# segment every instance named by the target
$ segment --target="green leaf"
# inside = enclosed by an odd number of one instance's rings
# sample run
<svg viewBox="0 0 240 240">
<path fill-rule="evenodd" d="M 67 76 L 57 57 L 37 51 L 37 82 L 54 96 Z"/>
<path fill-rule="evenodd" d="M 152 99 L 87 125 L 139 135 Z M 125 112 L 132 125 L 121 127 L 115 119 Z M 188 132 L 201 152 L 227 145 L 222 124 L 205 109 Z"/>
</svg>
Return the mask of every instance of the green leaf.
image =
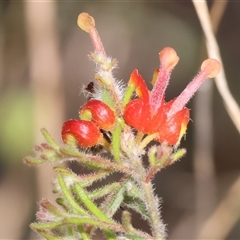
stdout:
<svg viewBox="0 0 240 240">
<path fill-rule="evenodd" d="M 66 156 L 64 157 L 69 157 L 69 160 L 74 160 L 91 169 L 97 170 L 112 171 L 116 171 L 125 173 L 129 174 L 132 172 L 128 168 L 122 165 L 112 162 L 111 161 L 100 156 L 96 156 L 89 154 L 83 153 L 67 147 L 64 147 L 59 150 Z"/>
<path fill-rule="evenodd" d="M 46 199 L 44 199 L 39 202 L 39 205 L 45 209 L 50 213 L 58 217 L 68 217 L 68 215 L 66 211 L 63 210 L 65 209 L 60 209 L 60 208 L 56 206 L 52 203 Z"/>
<path fill-rule="evenodd" d="M 121 180 L 119 186 L 113 192 L 113 193 L 108 196 L 102 205 L 104 206 L 104 212 L 105 212 L 107 216 L 112 217 L 120 207 L 122 203 L 124 198 L 124 194 L 126 190 L 129 179 L 126 179 L 122 181 Z"/>
<path fill-rule="evenodd" d="M 148 219 L 149 217 L 149 215 L 146 209 L 146 207 L 144 203 L 141 199 L 132 197 L 133 196 L 129 196 L 125 195 L 123 200 L 124 206 L 125 206 L 132 209 L 140 214 L 144 219 Z"/>
<path fill-rule="evenodd" d="M 118 232 L 125 232 L 125 231 L 121 225 L 114 223 L 109 223 L 87 217 L 77 218 L 79 217 L 68 217 L 70 218 L 66 218 L 60 221 L 43 223 L 34 223 L 30 224 L 30 227 L 35 230 L 43 230 L 54 229 L 54 228 L 66 225 L 86 225 L 84 224 L 91 225 L 97 227 L 101 229 L 112 230 Z"/>
<path fill-rule="evenodd" d="M 129 182 L 129 188 L 128 186 L 127 190 L 124 195 L 124 198 L 123 202 L 124 206 L 125 206 L 132 209 L 140 214 L 143 218 L 148 219 L 149 215 L 148 213 L 143 199 L 142 192 L 137 186 L 133 180 L 131 178 Z"/>
<path fill-rule="evenodd" d="M 125 239 L 139 240 L 146 240 L 149 238 L 145 237 L 147 238 L 134 234 L 124 234 L 123 236 L 127 238 Z"/>
<path fill-rule="evenodd" d="M 99 219 L 106 222 L 112 222 L 112 220 L 105 215 L 95 204 L 89 197 L 87 193 L 80 185 L 81 184 L 76 183 L 74 186 L 74 188 L 76 192 L 78 197 L 89 211 L 95 216 Z"/>
<path fill-rule="evenodd" d="M 98 189 L 96 189 L 93 191 L 88 193 L 88 196 L 92 199 L 98 199 L 103 197 L 109 194 L 115 190 L 115 189 L 119 187 L 120 183 L 116 182 L 114 182 L 114 183 L 106 185 Z"/>
<path fill-rule="evenodd" d="M 46 140 L 50 145 L 51 147 L 57 150 L 59 149 L 59 146 L 58 145 L 48 132 L 44 127 L 43 129 L 42 127 L 41 132 Z"/>
<path fill-rule="evenodd" d="M 44 230 L 38 230 L 37 232 L 46 239 L 49 240 L 59 240 L 59 237 L 55 237 L 57 236 L 55 234 L 51 234 L 48 232 Z"/>
<path fill-rule="evenodd" d="M 62 155 L 57 148 L 53 148 L 52 146 L 47 143 L 43 143 L 40 145 L 36 145 L 35 148 L 34 147 L 36 157 L 28 156 L 23 159 L 24 163 L 32 166 L 49 163 L 53 163 L 58 162 L 63 160 L 63 156 Z"/>
<path fill-rule="evenodd" d="M 81 235 L 82 239 L 85 240 L 90 240 L 89 236 L 87 234 L 84 229 L 81 225 L 78 225 L 78 230 Z"/>
<path fill-rule="evenodd" d="M 60 167 L 59 168 L 58 166 L 54 168 L 56 172 L 61 173 L 64 177 L 64 179 L 67 179 L 68 185 L 69 187 L 73 185 L 75 183 L 79 183 L 82 187 L 86 187 L 90 186 L 95 182 L 101 180 L 105 178 L 113 172 L 109 171 L 94 172 L 93 173 L 80 175 L 73 172 L 72 170 Z"/>
<path fill-rule="evenodd" d="M 89 214 L 81 207 L 80 207 L 74 198 L 70 190 L 68 189 L 63 177 L 61 174 L 58 174 L 58 179 L 59 183 L 62 193 L 68 202 L 69 204 L 72 208 L 73 212 L 78 213 L 84 216 L 88 216 Z"/>
<path fill-rule="evenodd" d="M 179 149 L 174 153 L 173 153 L 171 157 L 172 159 L 172 163 L 178 160 L 183 157 L 186 153 L 186 149 Z"/>
</svg>

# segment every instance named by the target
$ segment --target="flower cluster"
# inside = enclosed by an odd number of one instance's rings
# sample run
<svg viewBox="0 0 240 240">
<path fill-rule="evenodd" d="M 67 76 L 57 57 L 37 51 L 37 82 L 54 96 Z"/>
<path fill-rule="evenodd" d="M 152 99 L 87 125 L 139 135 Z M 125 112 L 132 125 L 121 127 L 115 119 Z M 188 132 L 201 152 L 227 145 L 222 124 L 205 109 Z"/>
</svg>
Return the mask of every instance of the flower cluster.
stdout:
<svg viewBox="0 0 240 240">
<path fill-rule="evenodd" d="M 133 87 L 136 89 L 137 99 L 132 100 L 126 105 L 124 113 L 124 118 L 127 124 L 142 132 L 147 134 L 158 133 L 158 135 L 155 140 L 161 142 L 165 142 L 170 145 L 180 144 L 179 143 L 182 137 L 186 132 L 187 126 L 189 119 L 189 109 L 185 105 L 194 94 L 205 79 L 214 77 L 219 73 L 220 65 L 218 61 L 214 59 L 207 59 L 202 64 L 200 73 L 194 78 L 180 95 L 168 102 L 165 102 L 165 92 L 170 76 L 172 70 L 178 62 L 179 58 L 173 48 L 166 47 L 159 53 L 160 61 L 160 67 L 156 72 L 158 73 L 154 75 L 153 82 L 154 86 L 151 92 L 149 92 L 145 83 L 138 71 L 134 70 L 130 78 L 129 87 Z"/>
<path fill-rule="evenodd" d="M 214 59 L 207 59 L 202 63 L 201 70 L 195 78 L 188 85 L 179 96 L 165 103 L 165 92 L 173 69 L 180 59 L 173 48 L 166 47 L 159 53 L 160 63 L 160 68 L 156 71 L 152 82 L 154 85 L 152 91 L 148 90 L 145 82 L 136 69 L 132 72 L 124 98 L 123 103 L 124 111 L 123 116 L 117 116 L 123 118 L 126 124 L 132 127 L 136 130 L 144 134 L 156 134 L 155 140 L 161 143 L 165 142 L 170 145 L 178 145 L 182 137 L 186 132 L 187 126 L 189 119 L 189 109 L 185 106 L 206 78 L 213 78 L 219 73 L 220 65 L 218 61 Z M 79 113 L 81 120 L 70 120 L 64 123 L 62 130 L 62 137 L 64 142 L 68 144 L 76 143 L 82 147 L 90 147 L 97 144 L 104 144 L 105 140 L 99 129 L 110 131 L 114 130 L 117 117 L 115 111 L 106 104 L 99 100 L 95 99 L 91 99 L 81 108 Z M 131 99 L 134 91 L 138 98 Z"/>
<path fill-rule="evenodd" d="M 90 53 L 90 58 L 96 63 L 96 72 L 93 81 L 85 89 L 88 93 L 87 102 L 79 109 L 79 119 L 71 119 L 65 122 L 62 127 L 62 139 L 65 144 L 58 145 L 44 128 L 42 132 L 47 142 L 35 147 L 36 157 L 29 156 L 24 159 L 25 163 L 34 166 L 49 163 L 60 163 L 64 161 L 75 161 L 92 171 L 86 174 L 77 174 L 63 167 L 54 167 L 58 177 L 53 181 L 54 191 L 59 196 L 54 204 L 45 198 L 39 203 L 40 209 L 37 214 L 38 222 L 29 226 L 47 239 L 91 239 L 96 229 L 100 229 L 107 239 L 153 239 L 166 240 L 165 225 L 161 219 L 160 202 L 154 192 L 154 188 L 151 182 L 157 172 L 179 160 L 186 152 L 186 150 L 177 148 L 186 131 L 190 116 L 190 110 L 185 106 L 206 78 L 214 78 L 220 70 L 220 63 L 214 59 L 207 59 L 202 63 L 201 70 L 182 92 L 179 96 L 167 102 L 165 98 L 165 92 L 173 69 L 179 60 L 175 50 L 169 47 L 164 48 L 159 54 L 160 66 L 155 72 L 152 82 L 153 86 L 152 90 L 148 90 L 145 82 L 136 69 L 132 72 L 128 85 L 124 87 L 122 83 L 114 78 L 112 71 L 116 65 L 117 61 L 107 56 L 95 26 L 94 18 L 86 13 L 81 13 L 78 18 L 78 26 L 89 34 L 94 46 L 94 52 Z M 147 221 L 151 229 L 151 234 L 142 231 L 133 226 L 129 209 L 138 213 Z M 84 150 L 97 145 L 102 145 L 101 149 L 106 149 L 109 154 L 102 154 L 97 146 L 92 152 Z M 114 173 L 119 173 L 114 181 L 106 181 L 102 184 L 101 180 Z M 123 205 L 122 217 L 120 222 L 115 221 L 115 214 Z M 142 160 L 144 155 L 148 157 L 148 168 Z M 147 148 L 148 144 L 153 140 L 158 143 Z M 99 182 L 98 189 L 94 188 L 95 182 Z"/>
</svg>

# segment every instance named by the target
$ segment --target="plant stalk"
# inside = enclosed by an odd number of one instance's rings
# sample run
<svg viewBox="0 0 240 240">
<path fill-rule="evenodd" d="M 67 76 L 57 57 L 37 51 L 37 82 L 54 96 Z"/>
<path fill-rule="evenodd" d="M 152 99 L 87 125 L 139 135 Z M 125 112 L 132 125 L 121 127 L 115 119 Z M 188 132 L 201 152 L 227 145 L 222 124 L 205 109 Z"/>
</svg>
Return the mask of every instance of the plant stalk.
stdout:
<svg viewBox="0 0 240 240">
<path fill-rule="evenodd" d="M 147 173 L 139 158 L 132 161 L 133 166 L 135 170 L 135 173 L 133 177 L 136 181 L 143 192 L 142 193 L 148 214 L 149 214 L 148 222 L 151 227 L 152 234 L 154 239 L 163 240 L 167 239 L 166 238 L 165 226 L 161 218 L 161 216 L 159 208 L 159 201 L 158 197 L 154 195 L 154 191 L 153 186 L 151 182 L 146 182 L 146 179 Z"/>
</svg>

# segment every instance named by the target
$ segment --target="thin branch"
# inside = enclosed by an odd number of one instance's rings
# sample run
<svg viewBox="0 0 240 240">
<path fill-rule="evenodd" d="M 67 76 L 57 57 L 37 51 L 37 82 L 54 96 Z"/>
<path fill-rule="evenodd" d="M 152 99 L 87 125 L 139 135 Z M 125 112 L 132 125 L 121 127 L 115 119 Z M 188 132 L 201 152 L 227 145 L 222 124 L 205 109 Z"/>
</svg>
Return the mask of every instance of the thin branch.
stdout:
<svg viewBox="0 0 240 240">
<path fill-rule="evenodd" d="M 216 190 L 215 171 L 213 151 L 213 107 L 212 103 L 213 93 L 213 81 L 206 81 L 203 86 L 199 89 L 194 102 L 194 122 L 195 120 L 194 129 L 194 155 L 193 159 L 194 165 L 194 171 L 196 187 L 196 209 L 195 213 L 196 225 L 196 232 L 198 232 L 202 229 L 202 225 L 210 214 L 212 210 L 215 206 L 216 200 Z M 217 2 L 215 1 L 212 6 L 210 12 L 210 17 L 212 25 L 213 32 L 216 33 L 223 14 L 226 7 L 226 2 Z M 205 50 L 205 43 L 203 38 L 202 47 Z M 204 55 L 206 53 L 204 50 Z"/>
<path fill-rule="evenodd" d="M 222 66 L 222 70 L 219 75 L 215 78 L 215 82 L 218 90 L 223 100 L 228 113 L 240 134 L 240 109 L 238 105 L 230 92 L 226 78 L 220 53 L 216 39 L 212 30 L 212 26 L 207 6 L 206 1 L 204 0 L 201 1 L 193 0 L 193 3 L 195 7 L 197 13 L 204 33 L 206 38 L 206 43 L 209 57 L 211 58 L 215 58 L 220 61 L 220 62 Z"/>
</svg>

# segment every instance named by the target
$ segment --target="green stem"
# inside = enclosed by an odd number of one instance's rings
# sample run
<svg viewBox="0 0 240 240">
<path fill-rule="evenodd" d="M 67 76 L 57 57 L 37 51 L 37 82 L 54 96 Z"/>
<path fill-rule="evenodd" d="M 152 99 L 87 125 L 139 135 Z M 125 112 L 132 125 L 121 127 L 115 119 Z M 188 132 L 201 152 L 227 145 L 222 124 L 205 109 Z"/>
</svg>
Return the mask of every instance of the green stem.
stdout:
<svg viewBox="0 0 240 240">
<path fill-rule="evenodd" d="M 133 168 L 135 169 L 135 173 L 133 176 L 142 191 L 142 194 L 146 207 L 149 216 L 148 220 L 150 225 L 152 229 L 152 232 L 154 239 L 163 240 L 165 239 L 165 226 L 162 221 L 161 218 L 159 210 L 159 202 L 158 198 L 154 195 L 154 190 L 152 185 L 151 182 L 146 182 L 146 179 L 147 173 L 140 159 L 134 159 L 132 162 Z"/>
<path fill-rule="evenodd" d="M 90 240 L 90 239 L 84 230 L 84 228 L 80 225 L 76 228 L 78 228 L 78 230 L 80 233 L 83 240 Z"/>
</svg>

